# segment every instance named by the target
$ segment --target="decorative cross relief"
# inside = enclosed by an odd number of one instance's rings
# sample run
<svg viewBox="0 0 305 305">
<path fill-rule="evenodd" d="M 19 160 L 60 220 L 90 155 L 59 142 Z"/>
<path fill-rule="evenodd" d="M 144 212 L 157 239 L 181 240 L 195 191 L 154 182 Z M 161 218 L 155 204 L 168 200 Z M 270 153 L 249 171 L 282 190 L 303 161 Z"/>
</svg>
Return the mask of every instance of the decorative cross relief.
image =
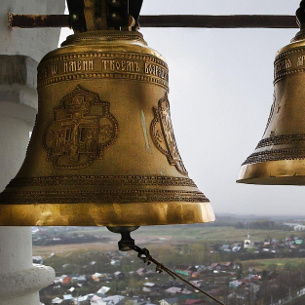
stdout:
<svg viewBox="0 0 305 305">
<path fill-rule="evenodd" d="M 66 169 L 77 169 L 89 166 L 97 159 L 103 160 L 104 150 L 113 144 L 117 138 L 118 130 L 118 123 L 114 116 L 110 113 L 110 103 L 101 101 L 98 94 L 87 90 L 78 85 L 74 91 L 63 97 L 59 106 L 53 109 L 54 119 L 49 123 L 44 136 L 44 144 L 45 148 L 48 152 L 48 160 L 52 162 L 55 168 Z"/>
</svg>

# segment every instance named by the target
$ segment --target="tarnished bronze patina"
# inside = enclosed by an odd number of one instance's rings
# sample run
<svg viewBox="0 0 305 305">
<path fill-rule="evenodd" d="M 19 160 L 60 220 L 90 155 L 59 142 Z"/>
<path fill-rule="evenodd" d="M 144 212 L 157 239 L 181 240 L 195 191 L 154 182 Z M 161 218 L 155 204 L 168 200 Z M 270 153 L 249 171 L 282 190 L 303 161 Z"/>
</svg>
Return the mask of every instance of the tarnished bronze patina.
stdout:
<svg viewBox="0 0 305 305">
<path fill-rule="evenodd" d="M 272 105 L 269 119 L 262 139 L 258 144 L 253 154 L 249 156 L 242 166 L 237 182 L 259 184 L 276 184 L 299 185 L 305 185 L 305 81 L 305 31 L 301 25 L 301 30 L 291 42 L 289 45 L 279 50 L 275 60 L 274 100 Z M 304 8 L 298 10 L 298 14 L 304 14 Z M 303 0 L 301 7 L 305 5 Z M 299 22 L 302 16 L 298 16 Z M 300 25 L 305 24 L 301 20 Z"/>
<path fill-rule="evenodd" d="M 130 226 L 195 223 L 215 220 L 208 200 L 189 177 L 179 154 L 172 126 L 168 96 L 168 67 L 162 56 L 147 46 L 141 34 L 135 31 L 96 30 L 72 35 L 63 43 L 63 47 L 47 54 L 40 63 L 38 69 L 38 84 L 39 108 L 35 126 L 24 163 L 19 172 L 0 196 L 0 225 L 27 225 Z"/>
</svg>

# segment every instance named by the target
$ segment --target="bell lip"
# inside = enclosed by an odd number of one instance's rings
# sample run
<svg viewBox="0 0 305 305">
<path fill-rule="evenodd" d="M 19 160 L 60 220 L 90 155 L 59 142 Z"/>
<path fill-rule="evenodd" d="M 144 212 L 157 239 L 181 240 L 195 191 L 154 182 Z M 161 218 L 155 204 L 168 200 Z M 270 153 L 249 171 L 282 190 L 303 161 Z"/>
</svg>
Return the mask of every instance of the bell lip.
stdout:
<svg viewBox="0 0 305 305">
<path fill-rule="evenodd" d="M 162 225 L 187 224 L 211 222 L 215 220 L 215 215 L 209 201 L 204 202 L 151 202 L 139 203 L 117 204 L 92 204 L 88 203 L 68 204 L 17 204 L 0 204 L 0 225 L 3 226 L 106 226 L 110 227 L 117 226 L 139 226 Z"/>
<path fill-rule="evenodd" d="M 299 159 L 297 160 L 287 160 L 271 161 L 258 163 L 246 164 L 241 167 L 238 177 L 236 181 L 238 183 L 252 184 L 265 185 L 305 185 L 305 159 Z"/>
</svg>

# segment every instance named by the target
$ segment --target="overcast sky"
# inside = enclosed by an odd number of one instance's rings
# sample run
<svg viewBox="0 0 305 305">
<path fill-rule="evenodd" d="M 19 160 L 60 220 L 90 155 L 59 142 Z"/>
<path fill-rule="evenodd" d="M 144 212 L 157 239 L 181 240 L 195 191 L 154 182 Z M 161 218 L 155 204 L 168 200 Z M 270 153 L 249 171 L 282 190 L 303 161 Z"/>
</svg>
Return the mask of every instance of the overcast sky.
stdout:
<svg viewBox="0 0 305 305">
<path fill-rule="evenodd" d="M 161 53 L 167 60 L 170 70 L 170 99 L 173 124 L 180 153 L 190 176 L 210 200 L 216 214 L 223 213 L 269 215 L 305 215 L 305 186 L 266 186 L 238 184 L 235 182 L 242 162 L 251 154 L 264 132 L 273 99 L 273 63 L 277 50 L 287 45 L 298 29 L 181 29 L 143 28 L 141 31 L 149 45 Z M 273 14 L 294 15 L 300 0 L 188 0 L 144 0 L 141 15 L 172 14 Z"/>
</svg>

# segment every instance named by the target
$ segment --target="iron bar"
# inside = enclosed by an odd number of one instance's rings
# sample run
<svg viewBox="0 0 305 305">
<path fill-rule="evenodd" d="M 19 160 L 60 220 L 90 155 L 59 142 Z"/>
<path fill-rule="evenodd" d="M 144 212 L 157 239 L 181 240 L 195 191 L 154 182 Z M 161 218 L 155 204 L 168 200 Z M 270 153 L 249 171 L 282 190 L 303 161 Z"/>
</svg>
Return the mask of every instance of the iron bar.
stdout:
<svg viewBox="0 0 305 305">
<path fill-rule="evenodd" d="M 222 16 L 200 15 L 162 15 L 160 16 L 140 16 L 139 22 L 142 27 L 176 27 L 209 28 L 296 28 L 298 27 L 295 16 L 262 15 L 240 15 Z"/>
<path fill-rule="evenodd" d="M 70 27 L 69 22 L 69 15 L 17 15 L 10 13 L 8 15 L 8 26 L 13 28 L 17 27 L 22 28 L 28 28 L 49 27 Z"/>
<path fill-rule="evenodd" d="M 228 16 L 196 15 L 162 15 L 158 16 L 139 16 L 139 22 L 142 27 L 169 27 L 202 28 L 298 28 L 295 16 L 277 15 L 232 15 Z M 70 27 L 69 22 L 69 15 L 17 15 L 10 13 L 9 16 L 9 21 L 8 25 L 13 28 L 15 27 L 24 28 L 49 27 Z"/>
</svg>

